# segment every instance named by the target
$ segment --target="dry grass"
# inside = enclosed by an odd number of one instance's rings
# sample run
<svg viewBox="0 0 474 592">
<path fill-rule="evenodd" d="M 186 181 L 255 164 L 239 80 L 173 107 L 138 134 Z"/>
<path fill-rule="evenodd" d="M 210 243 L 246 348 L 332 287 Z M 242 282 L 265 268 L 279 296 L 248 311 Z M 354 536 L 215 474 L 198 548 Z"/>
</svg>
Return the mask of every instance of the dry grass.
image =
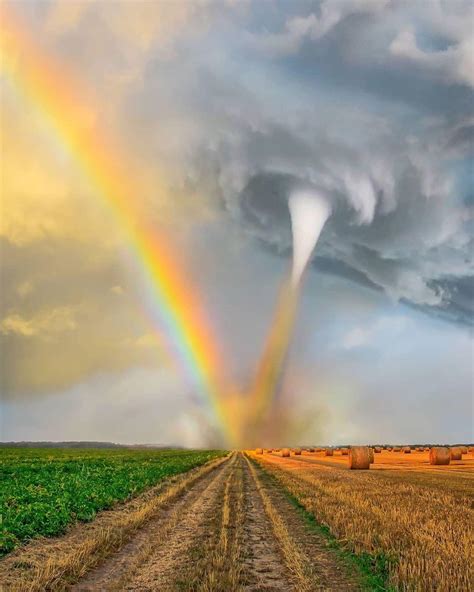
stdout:
<svg viewBox="0 0 474 592">
<path fill-rule="evenodd" d="M 261 465 L 275 476 L 321 523 L 326 524 L 334 535 L 355 552 L 366 552 L 376 555 L 383 555 L 389 560 L 389 583 L 398 590 L 448 592 L 474 589 L 474 511 L 473 507 L 474 475 L 440 471 L 383 471 L 355 472 L 269 456 Z"/>
<path fill-rule="evenodd" d="M 3 586 L 0 590 L 38 592 L 46 590 L 65 590 L 106 557 L 127 542 L 135 532 L 149 520 L 163 507 L 181 495 L 198 480 L 224 462 L 225 458 L 212 462 L 170 480 L 149 491 L 117 509 L 103 513 L 90 523 L 74 527 L 71 532 L 58 539 L 35 540 L 30 544 L 12 553 L 0 563 L 0 581 Z"/>
</svg>

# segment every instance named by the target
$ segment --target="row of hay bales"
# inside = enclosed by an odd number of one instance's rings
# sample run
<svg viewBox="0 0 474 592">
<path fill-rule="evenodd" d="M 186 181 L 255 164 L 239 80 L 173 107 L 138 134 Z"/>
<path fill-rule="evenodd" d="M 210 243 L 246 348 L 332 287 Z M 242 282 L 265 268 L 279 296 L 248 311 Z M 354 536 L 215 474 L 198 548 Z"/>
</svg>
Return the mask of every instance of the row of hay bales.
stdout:
<svg viewBox="0 0 474 592">
<path fill-rule="evenodd" d="M 356 446 L 352 446 L 348 448 L 307 448 L 306 452 L 322 452 L 327 456 L 333 456 L 334 452 L 338 452 L 342 455 L 347 455 L 349 468 L 357 470 L 369 469 L 371 464 L 375 461 L 375 454 L 382 452 L 382 447 Z M 462 455 L 470 452 L 474 455 L 474 448 L 460 447 L 451 447 L 435 446 L 437 447 L 425 448 L 419 451 L 429 450 L 429 461 L 431 465 L 449 465 L 452 460 L 462 460 Z M 256 454 L 272 453 L 273 452 L 278 453 L 283 457 L 290 457 L 292 452 L 296 457 L 302 455 L 302 448 L 297 448 L 269 449 L 257 448 L 255 450 Z M 411 447 L 393 447 L 394 452 L 401 451 L 407 453 L 411 453 Z"/>
<path fill-rule="evenodd" d="M 470 452 L 474 455 L 474 448 L 470 450 L 466 447 L 432 447 L 430 450 L 430 464 L 435 465 L 449 465 L 451 460 L 456 461 L 462 460 L 462 456 Z"/>
<path fill-rule="evenodd" d="M 420 446 L 416 445 L 406 446 L 392 446 L 386 445 L 388 446 L 374 446 L 374 450 L 377 454 L 383 451 L 383 450 L 391 452 L 402 452 L 408 454 L 414 452 L 428 452 L 435 446 Z M 459 448 L 462 450 L 462 454 L 466 454 L 470 453 L 474 454 L 474 447 L 462 446 L 451 446 L 450 448 L 455 449 Z"/>
</svg>

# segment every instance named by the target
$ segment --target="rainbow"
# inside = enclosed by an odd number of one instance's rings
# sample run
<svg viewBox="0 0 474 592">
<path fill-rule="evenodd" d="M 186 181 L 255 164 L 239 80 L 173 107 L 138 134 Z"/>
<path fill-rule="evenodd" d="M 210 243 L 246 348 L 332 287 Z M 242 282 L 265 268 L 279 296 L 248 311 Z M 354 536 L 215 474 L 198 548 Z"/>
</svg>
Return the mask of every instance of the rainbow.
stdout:
<svg viewBox="0 0 474 592">
<path fill-rule="evenodd" d="M 246 439 L 257 445 L 261 436 L 264 417 L 276 397 L 287 357 L 297 310 L 299 296 L 300 284 L 294 285 L 288 277 L 284 279 L 280 290 L 273 318 L 256 371 L 254 379 L 247 402 L 246 429 Z"/>
<path fill-rule="evenodd" d="M 130 176 L 128 162 L 119 152 L 116 143 L 107 142 L 106 135 L 95 123 L 91 125 L 90 113 L 83 106 L 91 104 L 84 100 L 87 95 L 78 92 L 78 81 L 49 55 L 42 51 L 24 24 L 3 3 L 0 7 L 1 24 L 0 51 L 0 73 L 7 78 L 17 93 L 40 113 L 65 149 L 85 176 L 96 194 L 103 199 L 126 234 L 131 249 L 149 281 L 160 316 L 173 350 L 192 381 L 213 411 L 230 445 L 235 441 L 235 434 L 225 406 L 226 381 L 222 377 L 222 365 L 216 344 L 194 286 L 185 280 L 183 267 L 171 245 L 169 238 L 149 225 L 141 214 L 134 198 L 139 192 L 139 180 Z"/>
</svg>

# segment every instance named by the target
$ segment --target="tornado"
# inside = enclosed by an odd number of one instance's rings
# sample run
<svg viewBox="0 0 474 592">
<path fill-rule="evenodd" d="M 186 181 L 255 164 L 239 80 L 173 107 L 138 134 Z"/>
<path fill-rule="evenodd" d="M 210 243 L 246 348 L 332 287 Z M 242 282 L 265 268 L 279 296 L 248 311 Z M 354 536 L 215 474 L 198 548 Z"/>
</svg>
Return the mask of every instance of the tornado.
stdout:
<svg viewBox="0 0 474 592">
<path fill-rule="evenodd" d="M 314 191 L 297 191 L 290 196 L 288 204 L 291 221 L 293 245 L 293 261 L 291 278 L 291 282 L 295 288 L 300 284 L 303 275 L 324 226 L 331 213 L 331 209 L 328 201 L 324 196 Z"/>
<path fill-rule="evenodd" d="M 288 353 L 298 306 L 303 277 L 322 230 L 331 213 L 331 208 L 328 200 L 318 192 L 307 190 L 302 190 L 291 193 L 288 203 L 291 222 L 293 245 L 293 257 L 291 269 L 282 282 L 273 317 L 257 367 L 251 388 L 247 409 L 247 422 L 246 445 L 256 446 L 262 436 L 262 430 L 280 385 Z"/>
</svg>

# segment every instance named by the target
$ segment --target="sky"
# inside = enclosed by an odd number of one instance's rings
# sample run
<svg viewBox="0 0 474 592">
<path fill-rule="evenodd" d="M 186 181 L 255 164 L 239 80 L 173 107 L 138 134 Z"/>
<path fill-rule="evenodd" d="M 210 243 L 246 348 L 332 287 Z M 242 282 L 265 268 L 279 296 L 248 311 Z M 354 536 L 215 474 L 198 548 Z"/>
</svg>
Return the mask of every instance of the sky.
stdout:
<svg viewBox="0 0 474 592">
<path fill-rule="evenodd" d="M 189 365 L 176 357 L 165 311 L 150 286 L 147 270 L 130 237 L 146 226 L 154 236 L 165 236 L 192 298 L 198 300 L 219 353 L 219 368 L 232 385 L 232 396 L 240 400 L 249 389 L 269 328 L 280 285 L 291 263 L 292 239 L 287 199 L 300 186 L 321 192 L 330 200 L 332 214 L 324 227 L 305 278 L 293 336 L 279 388 L 266 417 L 279 444 L 472 442 L 474 438 L 473 363 L 473 105 L 474 71 L 473 4 L 462 0 L 381 0 L 133 2 L 30 0 L 4 3 L 39 54 L 60 67 L 67 92 L 73 96 L 78 121 L 67 120 L 68 113 L 48 113 L 41 102 L 23 94 L 17 82 L 31 61 L 14 38 L 7 71 L 0 65 L 1 148 L 0 305 L 1 375 L 0 440 L 92 440 L 198 446 L 229 444 L 207 389 L 197 389 Z M 127 225 L 114 214 L 55 126 L 55 119 L 92 139 L 89 161 L 109 151 L 119 180 L 127 185 L 125 212 L 140 213 Z"/>
</svg>

